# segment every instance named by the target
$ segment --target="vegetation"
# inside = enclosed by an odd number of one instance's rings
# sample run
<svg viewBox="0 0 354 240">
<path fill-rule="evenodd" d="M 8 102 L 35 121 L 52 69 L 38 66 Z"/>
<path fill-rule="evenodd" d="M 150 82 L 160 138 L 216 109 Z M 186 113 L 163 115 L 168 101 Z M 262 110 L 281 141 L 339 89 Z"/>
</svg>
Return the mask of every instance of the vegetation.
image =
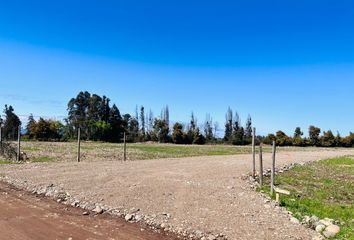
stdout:
<svg viewBox="0 0 354 240">
<path fill-rule="evenodd" d="M 133 160 L 143 160 L 165 158 L 174 158 L 198 156 L 234 155 L 239 154 L 251 154 L 251 148 L 239 146 L 219 145 L 181 145 L 173 144 L 139 143 L 127 143 L 127 158 Z M 66 161 L 75 161 L 77 156 L 77 146 L 76 142 L 42 142 L 26 141 L 22 143 L 22 149 L 26 154 L 28 158 L 28 161 L 35 162 Z M 82 161 L 102 161 L 104 160 L 119 161 L 123 160 L 123 144 L 119 143 L 93 142 L 82 142 L 81 149 L 81 157 Z M 265 147 L 265 151 L 270 152 L 272 148 L 268 147 Z"/>
<path fill-rule="evenodd" d="M 189 144 L 201 145 L 207 143 L 220 143 L 238 145 L 247 145 L 251 143 L 252 139 L 252 119 L 249 115 L 244 126 L 242 126 L 240 116 L 229 107 L 226 113 L 225 125 L 223 138 L 219 138 L 217 134 L 218 126 L 218 122 L 213 122 L 212 117 L 208 113 L 203 124 L 198 126 L 197 120 L 192 112 L 190 122 L 186 124 L 179 122 L 175 122 L 171 130 L 170 121 L 170 114 L 168 105 L 163 108 L 159 117 L 155 117 L 151 109 L 147 115 L 144 106 L 136 107 L 135 115 L 126 114 L 122 115 L 115 103 L 111 106 L 109 98 L 87 92 L 80 92 L 80 93 L 68 102 L 68 114 L 64 125 L 62 122 L 49 119 L 38 118 L 37 122 L 31 114 L 26 127 L 26 138 L 41 141 L 65 141 L 76 139 L 79 127 L 81 130 L 81 136 L 82 140 L 113 142 L 122 142 L 124 133 L 126 133 L 127 141 L 131 143 L 151 141 L 162 143 Z M 321 134 L 321 129 L 315 126 L 310 126 L 308 130 L 308 137 L 303 137 L 304 133 L 298 126 L 295 130 L 293 136 L 288 136 L 283 131 L 279 131 L 274 134 L 270 134 L 266 137 L 260 136 L 256 138 L 266 144 L 271 144 L 274 139 L 278 146 L 297 146 L 302 147 L 306 146 L 327 147 L 354 147 L 354 132 L 345 137 L 341 137 L 339 133 L 335 136 L 331 130 L 325 131 Z M 12 106 L 5 105 L 5 123 L 0 117 L 0 124 L 3 128 L 3 137 L 6 139 L 14 139 L 17 135 L 17 129 L 21 123 Z"/>
<path fill-rule="evenodd" d="M 338 221 L 342 223 L 340 234 L 335 239 L 354 239 L 354 225 L 353 221 L 354 205 L 354 159 L 349 157 L 345 158 L 338 158 L 316 162 L 303 166 L 299 166 L 295 167 L 289 171 L 276 176 L 275 182 L 280 188 L 290 190 L 291 196 L 281 196 L 281 205 L 287 207 L 295 216 L 301 220 L 305 216 L 310 216 L 315 215 L 321 218 L 330 218 Z M 269 187 L 262 189 L 269 192 Z"/>
</svg>

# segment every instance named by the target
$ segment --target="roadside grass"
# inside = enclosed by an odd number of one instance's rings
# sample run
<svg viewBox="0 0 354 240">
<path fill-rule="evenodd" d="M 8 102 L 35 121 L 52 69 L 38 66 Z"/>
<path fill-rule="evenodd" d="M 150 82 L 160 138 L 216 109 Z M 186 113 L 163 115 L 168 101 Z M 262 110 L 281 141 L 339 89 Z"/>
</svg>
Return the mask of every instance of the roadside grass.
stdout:
<svg viewBox="0 0 354 240">
<path fill-rule="evenodd" d="M 34 162 L 38 163 L 39 162 L 50 162 L 55 161 L 55 159 L 51 157 L 47 156 L 39 156 L 41 157 L 37 157 L 29 160 L 31 161 L 29 162 Z"/>
<path fill-rule="evenodd" d="M 350 157 L 343 157 L 319 161 L 302 166 L 297 166 L 286 172 L 276 176 L 275 181 L 275 185 L 292 192 L 290 196 L 281 195 L 281 205 L 285 207 L 290 211 L 294 213 L 294 217 L 298 218 L 301 222 L 304 216 L 310 216 L 315 215 L 322 219 L 329 218 L 336 220 L 342 223 L 341 228 L 341 232 L 333 239 L 347 240 L 354 239 L 354 158 Z M 263 191 L 269 193 L 269 187 L 263 187 Z M 266 178 L 266 184 L 269 186 L 269 178 Z"/>
<path fill-rule="evenodd" d="M 0 160 L 0 165 L 10 164 L 14 164 L 15 162 L 10 161 L 6 160 Z"/>
</svg>

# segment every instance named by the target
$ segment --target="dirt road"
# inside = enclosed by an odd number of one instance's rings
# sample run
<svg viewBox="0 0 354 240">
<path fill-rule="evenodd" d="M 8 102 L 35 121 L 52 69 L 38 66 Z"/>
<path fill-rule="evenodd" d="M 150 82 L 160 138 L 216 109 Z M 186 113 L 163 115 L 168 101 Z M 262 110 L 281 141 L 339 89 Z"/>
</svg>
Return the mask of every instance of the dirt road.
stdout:
<svg viewBox="0 0 354 240">
<path fill-rule="evenodd" d="M 113 239 L 126 240 L 136 239 L 143 240 L 172 240 L 176 238 L 164 236 L 144 230 L 137 224 L 130 224 L 122 220 L 100 215 L 82 216 L 83 211 L 75 208 L 68 208 L 51 200 L 33 195 L 22 191 L 17 190 L 10 186 L 0 182 L 0 240 L 43 240 L 66 239 L 79 240 L 88 239 L 92 240 L 96 239 L 113 240 Z"/>
<path fill-rule="evenodd" d="M 155 217 L 157 222 L 162 214 L 167 213 L 172 217 L 167 220 L 161 219 L 167 229 L 172 229 L 177 231 L 186 230 L 196 230 L 208 233 L 224 233 L 230 239 L 272 239 L 276 240 L 293 239 L 312 239 L 314 233 L 300 225 L 289 221 L 289 216 L 284 215 L 279 208 L 273 208 L 261 198 L 259 194 L 250 189 L 248 184 L 240 177 L 251 170 L 251 155 L 237 155 L 235 156 L 198 157 L 179 159 L 174 159 L 135 161 L 123 163 L 114 161 L 71 163 L 31 164 L 2 166 L 0 170 L 0 177 L 16 180 L 27 185 L 42 186 L 53 184 L 65 190 L 82 201 L 97 203 L 103 203 L 111 207 L 124 209 L 139 208 L 141 214 Z M 351 150 L 322 150 L 312 151 L 280 152 L 277 156 L 277 165 L 279 166 L 295 162 L 299 163 L 339 156 L 354 154 Z M 265 168 L 270 167 L 271 159 L 270 154 L 265 154 Z"/>
</svg>

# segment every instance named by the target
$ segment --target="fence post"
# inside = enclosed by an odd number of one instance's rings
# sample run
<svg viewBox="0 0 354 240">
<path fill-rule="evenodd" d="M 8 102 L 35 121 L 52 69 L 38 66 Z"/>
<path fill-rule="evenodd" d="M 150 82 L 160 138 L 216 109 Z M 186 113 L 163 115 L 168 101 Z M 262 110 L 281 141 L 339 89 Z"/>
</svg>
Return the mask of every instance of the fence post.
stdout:
<svg viewBox="0 0 354 240">
<path fill-rule="evenodd" d="M 18 136 L 17 143 L 18 141 L 17 155 L 17 159 L 18 163 L 20 161 L 21 149 L 21 141 L 20 143 L 21 139 L 21 125 L 19 125 L 18 130 Z"/>
<path fill-rule="evenodd" d="M 276 145 L 275 141 L 273 141 L 272 156 L 272 161 L 271 178 L 271 195 L 273 195 L 274 191 L 275 175 L 275 169 L 276 153 Z"/>
<path fill-rule="evenodd" d="M 124 150 L 123 161 L 126 161 L 126 133 L 124 130 L 124 142 L 123 147 L 124 145 Z"/>
<path fill-rule="evenodd" d="M 263 155 L 262 142 L 259 147 L 259 169 L 260 167 L 259 172 L 259 183 L 262 188 L 263 184 Z"/>
<path fill-rule="evenodd" d="M 82 129 L 78 128 L 78 149 L 77 162 L 80 162 L 80 155 L 81 141 L 81 130 Z"/>
<path fill-rule="evenodd" d="M 255 180 L 256 167 L 255 169 L 256 156 L 255 141 L 256 132 L 256 128 L 253 128 L 252 135 L 252 150 L 253 162 L 252 175 Z"/>
</svg>

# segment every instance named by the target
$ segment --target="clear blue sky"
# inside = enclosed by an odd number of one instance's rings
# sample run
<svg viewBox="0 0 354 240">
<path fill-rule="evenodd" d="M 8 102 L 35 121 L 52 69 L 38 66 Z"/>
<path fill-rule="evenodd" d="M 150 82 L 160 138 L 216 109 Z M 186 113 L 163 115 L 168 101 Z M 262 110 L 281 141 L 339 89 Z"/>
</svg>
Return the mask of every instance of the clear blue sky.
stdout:
<svg viewBox="0 0 354 240">
<path fill-rule="evenodd" d="M 168 104 L 171 111 L 171 120 L 187 122 L 193 110 L 201 124 L 208 112 L 223 127 L 226 110 L 229 106 L 238 111 L 244 121 L 249 113 L 262 134 L 282 129 L 290 135 L 297 125 L 305 129 L 311 124 L 345 134 L 354 131 L 354 109 L 353 105 L 354 81 L 354 0 L 240 1 L 126 1 L 1 1 L 0 10 L 0 105 L 11 104 L 19 115 L 25 116 L 31 113 L 37 116 L 55 117 L 66 116 L 66 103 L 82 89 L 110 97 L 118 106 L 122 113 L 134 113 L 135 106 L 143 104 L 147 109 L 151 108 L 157 116 L 164 105 Z"/>
</svg>

